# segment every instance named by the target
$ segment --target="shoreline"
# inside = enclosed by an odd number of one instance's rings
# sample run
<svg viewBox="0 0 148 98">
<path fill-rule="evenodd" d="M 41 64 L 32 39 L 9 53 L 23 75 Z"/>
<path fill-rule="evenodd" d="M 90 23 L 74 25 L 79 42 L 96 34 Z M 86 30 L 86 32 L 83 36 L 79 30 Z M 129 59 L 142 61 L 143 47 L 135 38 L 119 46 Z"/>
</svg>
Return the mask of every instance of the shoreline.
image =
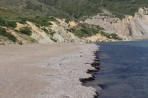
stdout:
<svg viewBox="0 0 148 98">
<path fill-rule="evenodd" d="M 81 49 L 80 49 L 74 53 L 70 53 L 63 56 L 64 55 L 57 57 L 53 58 L 50 60 L 49 61 L 48 66 L 49 64 L 50 68 L 57 69 L 63 70 L 63 72 L 59 74 L 58 73 L 56 77 L 54 71 L 52 75 L 56 78 L 55 82 L 61 81 L 60 85 L 57 86 L 54 91 L 58 90 L 57 91 L 55 95 L 55 93 L 48 95 L 40 95 L 36 98 L 44 98 L 47 96 L 50 98 L 97 98 L 98 96 L 98 92 L 97 94 L 96 89 L 90 86 L 89 87 L 85 86 L 84 82 L 85 82 L 89 81 L 94 80 L 94 76 L 92 72 L 90 71 L 96 71 L 99 69 L 96 69 L 98 65 L 96 65 L 95 60 L 99 60 L 96 58 L 95 52 L 99 49 L 97 48 L 99 47 L 94 44 L 86 44 L 81 46 Z M 49 92 L 48 86 L 44 92 Z M 46 80 L 50 82 L 52 80 Z M 59 69 L 59 66 L 63 66 L 61 67 Z M 52 86 L 47 85 L 50 87 Z M 61 79 L 58 78 L 60 77 Z M 57 82 L 56 84 L 58 84 Z M 50 92 L 52 92 L 51 90 Z M 56 68 L 55 67 L 56 65 Z"/>
<path fill-rule="evenodd" d="M 100 69 L 100 65 L 99 58 L 97 54 L 99 51 L 97 50 L 98 51 L 94 51 L 95 57 L 93 61 L 90 65 L 91 66 L 95 69 L 87 69 L 86 73 L 89 74 L 93 75 L 91 76 L 93 77 L 84 78 L 80 78 L 80 82 L 82 82 L 82 85 L 87 86 L 85 87 L 91 86 L 93 85 L 87 85 L 88 82 L 95 81 L 95 75 Z M 94 95 L 94 98 L 98 98 L 99 94 L 99 92 L 97 90 L 95 91 L 96 95 Z"/>
<path fill-rule="evenodd" d="M 4 91 L 0 93 L 0 96 L 3 97 L 24 98 L 97 98 L 97 94 L 96 89 L 90 86 L 90 87 L 83 85 L 83 82 L 89 81 L 94 79 L 93 72 L 97 71 L 99 68 L 97 64 L 99 64 L 98 59 L 99 58 L 96 58 L 95 52 L 98 51 L 98 46 L 94 44 L 56 44 L 56 46 L 54 45 L 42 45 L 36 46 L 37 45 L 22 46 L 17 46 L 13 47 L 13 45 L 9 47 L 10 46 L 3 47 L 5 46 L 1 46 L 0 51 L 1 49 L 1 55 L 0 58 L 5 58 L 2 60 L 0 60 L 1 64 L 5 64 L 4 65 L 0 65 L 0 71 L 4 73 L 0 75 L 0 78 L 4 78 L 7 80 L 1 80 L 0 83 L 0 87 L 3 88 L 5 87 Z M 4 50 L 6 52 L 2 53 Z M 2 87 L 4 86 L 2 85 L 8 85 L 6 86 Z M 8 81 L 9 79 L 9 83 L 7 83 Z"/>
</svg>

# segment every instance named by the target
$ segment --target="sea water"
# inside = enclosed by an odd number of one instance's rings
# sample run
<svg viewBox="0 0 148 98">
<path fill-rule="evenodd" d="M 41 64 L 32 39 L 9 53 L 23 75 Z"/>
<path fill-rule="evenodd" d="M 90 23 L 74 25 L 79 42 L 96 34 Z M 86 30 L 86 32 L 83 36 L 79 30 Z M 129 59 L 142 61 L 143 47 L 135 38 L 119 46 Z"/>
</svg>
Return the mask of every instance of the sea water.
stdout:
<svg viewBox="0 0 148 98">
<path fill-rule="evenodd" d="M 99 97 L 97 98 L 148 98 L 148 41 L 131 41 L 129 42 L 114 42 L 102 43 L 98 43 L 98 44 L 100 47 L 100 52 L 98 53 L 100 61 L 100 71 L 96 74 L 96 78 L 95 82 L 98 84 L 96 85 L 102 88 L 101 92 L 100 90 L 99 93 Z"/>
</svg>

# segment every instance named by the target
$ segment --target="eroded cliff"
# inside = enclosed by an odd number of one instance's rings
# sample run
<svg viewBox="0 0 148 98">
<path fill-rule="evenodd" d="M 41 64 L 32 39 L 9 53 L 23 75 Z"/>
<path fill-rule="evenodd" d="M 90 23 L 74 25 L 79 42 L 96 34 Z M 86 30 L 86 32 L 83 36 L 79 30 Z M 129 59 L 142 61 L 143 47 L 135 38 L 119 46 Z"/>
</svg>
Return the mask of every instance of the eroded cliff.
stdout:
<svg viewBox="0 0 148 98">
<path fill-rule="evenodd" d="M 104 28 L 105 31 L 109 33 L 115 33 L 119 35 L 121 37 L 126 40 L 137 39 L 148 39 L 148 8 L 140 8 L 138 12 L 133 16 L 125 16 L 125 18 L 121 19 L 114 17 L 111 15 L 105 15 L 99 14 L 84 21 L 87 23 L 90 24 L 98 25 L 103 28 Z"/>
</svg>

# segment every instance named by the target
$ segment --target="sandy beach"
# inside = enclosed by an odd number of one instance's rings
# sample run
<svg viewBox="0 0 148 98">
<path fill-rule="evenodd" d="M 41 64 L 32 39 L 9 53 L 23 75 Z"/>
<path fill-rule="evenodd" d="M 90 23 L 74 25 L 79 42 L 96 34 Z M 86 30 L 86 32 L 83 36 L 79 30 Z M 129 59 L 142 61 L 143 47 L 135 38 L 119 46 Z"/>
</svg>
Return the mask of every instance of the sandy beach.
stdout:
<svg viewBox="0 0 148 98">
<path fill-rule="evenodd" d="M 98 48 L 96 45 L 92 44 L 70 44 L 66 43 L 62 44 L 56 44 L 44 44 L 20 45 L 16 45 L 0 46 L 0 98 L 93 98 L 96 94 L 95 89 L 91 87 L 87 87 L 83 86 L 81 82 L 78 80 L 81 78 L 87 78 L 92 77 L 92 75 L 87 73 L 86 74 L 87 69 L 95 69 L 89 65 L 93 62 L 94 56 L 95 58 L 94 53 Z"/>
</svg>

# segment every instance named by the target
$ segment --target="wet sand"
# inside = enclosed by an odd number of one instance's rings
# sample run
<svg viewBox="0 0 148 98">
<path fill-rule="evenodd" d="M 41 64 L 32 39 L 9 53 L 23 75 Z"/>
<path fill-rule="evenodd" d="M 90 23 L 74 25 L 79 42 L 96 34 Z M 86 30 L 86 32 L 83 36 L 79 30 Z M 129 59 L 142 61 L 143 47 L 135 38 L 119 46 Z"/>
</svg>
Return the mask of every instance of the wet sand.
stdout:
<svg viewBox="0 0 148 98">
<path fill-rule="evenodd" d="M 87 68 L 88 69 L 93 69 L 95 68 L 91 67 L 89 63 L 92 63 L 94 58 L 94 53 L 92 53 L 98 49 L 97 45 L 91 44 L 68 44 L 64 43 L 66 44 L 48 44 L 44 45 L 40 44 L 26 45 L 21 45 L 23 46 L 18 45 L 0 46 L 0 98 L 93 98 L 95 94 L 96 95 L 95 91 L 97 90 L 93 89 L 95 88 L 82 86 L 80 81 L 78 80 L 81 78 L 87 78 L 92 77 L 92 75 L 86 73 Z"/>
</svg>

